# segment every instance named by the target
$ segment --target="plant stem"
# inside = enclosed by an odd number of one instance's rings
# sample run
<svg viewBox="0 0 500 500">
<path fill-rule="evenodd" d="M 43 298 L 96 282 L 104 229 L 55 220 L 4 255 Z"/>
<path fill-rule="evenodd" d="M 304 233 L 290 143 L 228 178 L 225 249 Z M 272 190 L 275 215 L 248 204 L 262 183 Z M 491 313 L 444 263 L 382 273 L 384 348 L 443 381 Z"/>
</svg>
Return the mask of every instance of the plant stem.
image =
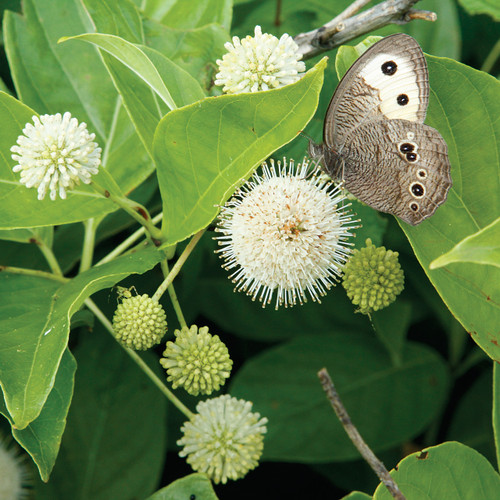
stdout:
<svg viewBox="0 0 500 500">
<path fill-rule="evenodd" d="M 83 222 L 85 230 L 84 235 L 84 240 L 83 244 L 82 255 L 80 263 L 79 274 L 85 271 L 91 267 L 92 263 L 95 241 L 95 237 L 97 226 L 95 218 L 91 218 Z"/>
<path fill-rule="evenodd" d="M 152 299 L 158 301 L 173 281 L 177 275 L 180 271 L 184 263 L 204 233 L 205 232 L 205 228 L 195 234 L 180 256 L 171 270 L 163 282 L 152 297 Z"/>
<path fill-rule="evenodd" d="M 360 453 L 377 475 L 382 482 L 387 488 L 392 496 L 398 500 L 406 500 L 399 488 L 383 464 L 375 455 L 365 442 L 357 429 L 352 422 L 344 406 L 326 369 L 325 367 L 318 372 L 318 376 L 325 392 L 337 416 L 349 437 Z"/>
<path fill-rule="evenodd" d="M 46 245 L 42 239 L 36 239 L 36 243 L 46 260 L 53 274 L 56 275 L 63 276 L 63 273 L 55 256 L 51 248 Z"/>
<path fill-rule="evenodd" d="M 493 68 L 495 63 L 500 56 L 500 38 L 495 44 L 484 61 L 481 70 L 487 73 L 490 73 Z"/>
<path fill-rule="evenodd" d="M 179 323 L 181 328 L 187 326 L 180 304 L 177 297 L 173 283 L 171 283 L 168 289 L 171 301 Z M 164 276 L 168 276 L 170 272 L 169 270 L 168 261 L 165 259 L 161 264 L 162 269 Z"/>
<path fill-rule="evenodd" d="M 175 406 L 189 419 L 193 416 L 193 413 L 177 398 L 142 359 L 136 352 L 119 343 L 119 344 L 132 359 L 142 370 L 145 374 L 161 391 L 170 401 Z M 90 309 L 112 336 L 114 337 L 112 324 L 92 300 L 89 298 L 85 300 L 86 306 Z"/>
<path fill-rule="evenodd" d="M 22 275 L 32 276 L 51 280 L 59 282 L 63 284 L 71 280 L 65 277 L 61 274 L 57 273 L 52 273 L 44 271 L 24 268 L 15 267 L 11 266 L 0 266 L 0 271 L 5 272 Z"/>
<path fill-rule="evenodd" d="M 117 196 L 98 184 L 94 180 L 91 183 L 95 190 L 100 193 L 104 197 L 109 199 L 112 201 L 125 211 L 140 224 L 144 227 L 154 241 L 160 243 L 163 241 L 161 230 L 156 227 L 152 222 L 148 212 L 143 206 L 123 196 Z M 138 212 L 141 212 L 145 215 L 142 215 Z"/>
<path fill-rule="evenodd" d="M 141 236 L 145 234 L 145 228 L 141 227 L 132 234 L 121 243 L 112 251 L 98 262 L 95 266 L 98 266 L 110 261 L 117 257 L 123 253 L 138 240 Z M 159 213 L 154 217 L 152 219 L 152 223 L 156 225 L 162 220 L 163 213 Z"/>
</svg>

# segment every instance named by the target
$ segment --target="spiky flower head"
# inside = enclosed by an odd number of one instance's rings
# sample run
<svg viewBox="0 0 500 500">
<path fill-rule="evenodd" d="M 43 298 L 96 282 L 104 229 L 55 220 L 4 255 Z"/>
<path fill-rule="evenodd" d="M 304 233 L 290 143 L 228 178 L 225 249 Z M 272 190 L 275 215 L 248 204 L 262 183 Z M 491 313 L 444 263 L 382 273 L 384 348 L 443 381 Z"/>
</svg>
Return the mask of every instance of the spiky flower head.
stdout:
<svg viewBox="0 0 500 500">
<path fill-rule="evenodd" d="M 67 190 L 71 190 L 81 182 L 87 184 L 91 182 L 91 175 L 97 174 L 100 163 L 101 148 L 94 142 L 95 134 L 89 134 L 85 123 L 79 124 L 76 118 L 72 118 L 70 113 L 66 112 L 62 117 L 60 113 L 53 115 L 32 116 L 34 125 L 28 122 L 23 130 L 23 135 L 18 136 L 17 145 L 11 146 L 12 159 L 18 163 L 13 168 L 13 172 L 21 172 L 20 182 L 30 188 L 37 188 L 39 201 L 45 198 L 46 193 L 50 189 L 50 199 L 54 201 L 59 193 L 60 198 L 65 199 Z"/>
<path fill-rule="evenodd" d="M 17 446 L 15 446 L 11 439 L 5 437 L 0 434 L 0 500 L 18 500 L 28 498 L 30 491 L 27 487 L 30 483 L 31 479 L 24 457 L 20 454 Z"/>
<path fill-rule="evenodd" d="M 190 328 L 184 327 L 180 330 L 175 330 L 175 342 L 168 341 L 160 363 L 166 369 L 168 376 L 167 381 L 171 382 L 174 389 L 181 386 L 190 394 L 194 396 L 201 394 L 210 394 L 221 387 L 229 376 L 232 368 L 232 361 L 227 348 L 217 335 L 210 335 L 208 327 L 199 328 L 194 324 Z"/>
<path fill-rule="evenodd" d="M 113 318 L 113 326 L 115 337 L 123 344 L 127 347 L 134 350 L 146 350 L 159 343 L 167 331 L 167 323 L 165 311 L 161 305 L 146 294 L 124 298 L 118 305 Z"/>
<path fill-rule="evenodd" d="M 341 190 L 324 177 L 316 166 L 310 173 L 308 160 L 295 165 L 294 161 L 284 159 L 283 163 L 270 160 L 270 167 L 264 162 L 262 176 L 256 173 L 221 210 L 216 230 L 224 235 L 216 238 L 222 247 L 218 252 L 225 262 L 223 267 L 232 271 L 230 277 L 236 284 L 236 290 L 242 290 L 265 305 L 270 303 L 276 290 L 276 309 L 281 305 L 292 306 L 306 301 L 306 290 L 313 300 L 318 300 L 334 283 L 350 253 L 350 243 L 345 241 L 353 234 L 349 231 L 358 226 L 352 222 Z"/>
<path fill-rule="evenodd" d="M 298 46 L 288 34 L 283 34 L 280 39 L 270 34 L 262 34 L 261 27 L 255 26 L 255 37 L 248 36 L 241 40 L 236 36 L 232 37 L 233 43 L 228 42 L 224 45 L 228 51 L 221 60 L 217 60 L 219 71 L 216 76 L 215 84 L 223 87 L 224 93 L 233 94 L 247 92 L 254 92 L 281 87 L 299 80 L 305 70 L 305 63 L 299 60 L 303 57 L 298 51 Z"/>
<path fill-rule="evenodd" d="M 404 274 L 398 259 L 398 252 L 388 250 L 384 247 L 375 247 L 370 239 L 366 239 L 366 246 L 360 250 L 355 250 L 344 268 L 343 286 L 354 305 L 359 306 L 359 312 L 368 315 L 372 312 L 385 308 L 392 303 L 404 288 Z"/>
<path fill-rule="evenodd" d="M 216 483 L 226 483 L 228 479 L 235 480 L 242 478 L 249 471 L 257 467 L 263 448 L 264 435 L 267 431 L 266 424 L 268 418 L 261 418 L 259 413 L 251 413 L 252 403 L 244 400 L 239 400 L 226 394 L 221 396 L 197 403 L 197 412 L 180 428 L 184 436 L 176 443 L 184 448 L 178 453 L 182 457 L 187 457 L 187 461 L 195 471 L 205 473 Z"/>
</svg>

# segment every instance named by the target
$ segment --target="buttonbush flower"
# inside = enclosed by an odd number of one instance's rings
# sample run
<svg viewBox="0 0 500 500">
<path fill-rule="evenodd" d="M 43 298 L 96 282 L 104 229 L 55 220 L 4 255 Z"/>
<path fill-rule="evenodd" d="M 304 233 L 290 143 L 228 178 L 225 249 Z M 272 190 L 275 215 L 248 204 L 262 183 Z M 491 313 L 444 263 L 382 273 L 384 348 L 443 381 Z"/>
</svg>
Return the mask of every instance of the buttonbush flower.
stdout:
<svg viewBox="0 0 500 500">
<path fill-rule="evenodd" d="M 210 394 L 221 387 L 229 376 L 232 366 L 232 361 L 229 356 L 228 349 L 218 336 L 210 334 L 207 326 L 199 329 L 195 324 L 189 328 L 185 327 L 180 330 L 175 330 L 175 342 L 168 341 L 160 363 L 166 369 L 168 376 L 167 381 L 171 382 L 174 389 L 181 386 L 190 394 L 196 396 L 200 394 Z"/>
<path fill-rule="evenodd" d="M 70 112 L 64 114 L 33 116 L 34 125 L 28 123 L 23 130 L 24 135 L 20 135 L 17 140 L 17 144 L 11 147 L 12 159 L 18 163 L 13 167 L 13 172 L 21 172 L 20 182 L 29 188 L 37 188 L 39 201 L 43 199 L 50 190 L 50 199 L 55 200 L 58 195 L 65 200 L 67 190 L 71 190 L 81 182 L 86 184 L 90 183 L 92 175 L 97 173 L 100 163 L 101 148 L 94 142 L 95 134 L 89 134 L 85 123 L 78 124 L 77 118 L 72 118 Z"/>
<path fill-rule="evenodd" d="M 167 323 L 165 311 L 161 305 L 146 294 L 122 298 L 124 299 L 117 307 L 113 319 L 113 327 L 115 336 L 119 341 L 130 349 L 139 350 L 145 350 L 159 343 L 167 331 Z"/>
<path fill-rule="evenodd" d="M 359 312 L 366 315 L 386 307 L 392 303 L 404 288 L 404 274 L 398 260 L 398 252 L 394 252 L 383 247 L 375 247 L 370 239 L 366 239 L 366 246 L 360 250 L 355 250 L 346 265 L 344 270 L 343 285 L 353 304 L 359 306 Z"/>
<path fill-rule="evenodd" d="M 28 498 L 30 491 L 27 487 L 30 483 L 30 476 L 23 456 L 19 454 L 18 449 L 11 440 L 0 435 L 0 499 L 16 500 Z"/>
<path fill-rule="evenodd" d="M 228 479 L 236 480 L 242 478 L 249 471 L 257 467 L 263 448 L 264 435 L 267 431 L 266 424 L 268 418 L 261 418 L 259 413 L 251 413 L 252 403 L 247 401 L 237 399 L 228 395 L 224 395 L 197 403 L 197 412 L 180 428 L 184 436 L 176 443 L 183 448 L 179 454 L 182 457 L 187 457 L 187 461 L 195 471 L 205 473 L 216 483 L 226 483 Z"/>
<path fill-rule="evenodd" d="M 262 34 L 261 27 L 255 26 L 255 37 L 248 36 L 241 40 L 236 36 L 232 37 L 233 43 L 228 42 L 224 45 L 228 51 L 221 60 L 217 60 L 219 71 L 216 76 L 215 84 L 223 87 L 224 93 L 233 94 L 247 92 L 255 92 L 284 86 L 299 80 L 305 70 L 305 63 L 299 60 L 303 57 L 298 51 L 298 46 L 288 34 L 283 34 L 280 39 L 270 34 Z"/>
<path fill-rule="evenodd" d="M 271 168 L 264 162 L 262 175 L 256 174 L 234 196 L 221 210 L 216 230 L 224 235 L 216 238 L 222 247 L 218 252 L 225 261 L 223 267 L 233 272 L 230 277 L 236 284 L 236 290 L 242 290 L 265 305 L 270 303 L 276 290 L 276 309 L 281 305 L 290 306 L 306 301 L 306 290 L 312 299 L 318 301 L 335 282 L 351 250 L 346 240 L 353 234 L 349 231 L 358 226 L 352 223 L 341 190 L 324 177 L 316 166 L 308 175 L 309 161 L 297 164 L 284 158 L 284 163 L 271 161 Z"/>
</svg>

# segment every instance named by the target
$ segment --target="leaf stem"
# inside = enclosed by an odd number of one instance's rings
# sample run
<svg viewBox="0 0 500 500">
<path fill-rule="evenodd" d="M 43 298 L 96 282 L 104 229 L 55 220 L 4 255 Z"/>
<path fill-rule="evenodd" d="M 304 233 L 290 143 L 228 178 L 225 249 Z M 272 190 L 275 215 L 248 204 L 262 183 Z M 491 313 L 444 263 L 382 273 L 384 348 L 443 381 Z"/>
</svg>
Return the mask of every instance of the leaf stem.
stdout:
<svg viewBox="0 0 500 500">
<path fill-rule="evenodd" d="M 57 260 L 51 248 L 47 246 L 44 240 L 36 238 L 36 243 L 41 252 L 45 258 L 53 274 L 56 275 L 63 276 L 63 273 Z"/>
<path fill-rule="evenodd" d="M 318 376 L 329 401 L 333 408 L 337 416 L 349 437 L 360 453 L 377 475 L 382 482 L 387 488 L 392 496 L 398 500 L 406 500 L 404 496 L 384 465 L 375 455 L 365 442 L 357 429 L 352 422 L 346 410 L 326 369 L 324 368 L 318 372 Z"/>
<path fill-rule="evenodd" d="M 173 283 L 168 286 L 168 290 L 172 304 L 181 328 L 187 326 L 180 304 L 177 297 Z M 168 263 L 166 259 L 161 263 L 162 270 L 164 275 L 168 277 L 170 273 Z"/>
<path fill-rule="evenodd" d="M 91 267 L 94 253 L 95 238 L 97 226 L 96 220 L 95 218 L 91 218 L 84 221 L 83 222 L 85 228 L 82 255 L 80 263 L 79 274 L 85 271 Z"/>
<path fill-rule="evenodd" d="M 153 371 L 136 352 L 119 343 L 119 344 L 124 350 L 141 369 L 145 374 L 160 390 L 170 401 L 175 406 L 189 419 L 194 415 L 166 386 Z M 90 309 L 112 336 L 114 337 L 112 324 L 93 301 L 89 298 L 85 300 L 86 306 Z"/>
<path fill-rule="evenodd" d="M 0 266 L 0 271 L 15 274 L 37 277 L 59 282 L 63 284 L 71 280 L 65 277 L 61 274 L 32 269 L 15 267 L 13 266 Z"/>
<path fill-rule="evenodd" d="M 161 230 L 156 227 L 152 222 L 147 209 L 138 203 L 131 200 L 123 196 L 117 196 L 112 193 L 97 183 L 93 180 L 91 183 L 95 190 L 105 197 L 112 201 L 125 211 L 140 224 L 146 229 L 155 244 L 159 245 L 163 240 Z"/>
<path fill-rule="evenodd" d="M 123 253 L 138 240 L 142 236 L 145 234 L 145 229 L 146 228 L 142 227 L 138 229 L 121 243 L 113 250 L 98 262 L 96 266 L 109 262 Z M 159 223 L 162 219 L 164 213 L 160 213 L 153 217 L 151 222 L 155 225 Z"/>
<path fill-rule="evenodd" d="M 205 232 L 205 228 L 195 234 L 180 256 L 171 270 L 168 274 L 163 282 L 152 297 L 152 299 L 158 301 L 173 281 L 177 275 L 180 271 L 183 265 L 194 248 L 204 233 Z"/>
</svg>

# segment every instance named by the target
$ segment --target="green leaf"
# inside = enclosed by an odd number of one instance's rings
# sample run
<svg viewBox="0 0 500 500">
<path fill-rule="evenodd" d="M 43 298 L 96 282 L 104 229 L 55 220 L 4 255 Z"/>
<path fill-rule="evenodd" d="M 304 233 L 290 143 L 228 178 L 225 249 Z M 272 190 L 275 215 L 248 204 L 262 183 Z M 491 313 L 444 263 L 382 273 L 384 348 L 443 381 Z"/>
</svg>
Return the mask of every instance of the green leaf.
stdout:
<svg viewBox="0 0 500 500">
<path fill-rule="evenodd" d="M 401 461 L 395 471 L 391 471 L 391 475 L 407 499 L 445 500 L 462 500 L 466 498 L 477 500 L 491 500 L 498 497 L 500 489 L 500 477 L 487 460 L 480 454 L 471 448 L 457 442 L 447 442 L 410 455 Z M 373 496 L 374 500 L 389 500 L 393 498 L 384 485 L 380 484 Z"/>
<path fill-rule="evenodd" d="M 128 0 L 121 0 L 119 3 L 114 0 L 83 0 L 83 3 L 92 20 L 97 32 L 116 35 L 133 43 L 144 43 L 144 33 L 142 21 L 139 11 L 132 1 Z"/>
<path fill-rule="evenodd" d="M 224 44 L 230 39 L 226 30 L 220 26 L 215 24 L 188 30 L 181 30 L 167 27 L 146 19 L 144 25 L 147 46 L 152 48 L 165 55 L 171 60 L 190 73 L 202 86 L 205 90 L 210 90 L 213 86 L 214 77 L 217 71 L 216 60 L 221 58 L 226 51 Z"/>
<path fill-rule="evenodd" d="M 469 13 L 473 15 L 478 14 L 487 14 L 491 16 L 495 21 L 500 21 L 500 6 L 497 0 L 459 0 L 459 2 Z"/>
<path fill-rule="evenodd" d="M 404 347 L 406 335 L 411 322 L 412 316 L 411 314 L 412 310 L 411 303 L 398 299 L 388 307 L 371 314 L 372 323 L 378 338 L 385 346 L 390 354 L 393 365 L 400 365 L 402 361 L 402 352 Z"/>
<path fill-rule="evenodd" d="M 458 402 L 451 417 L 451 421 L 446 434 L 446 441 L 457 441 L 469 446 L 482 454 L 489 460 L 495 460 L 495 450 L 493 434 L 493 428 L 491 423 L 492 413 L 492 370 L 488 368 L 481 373 L 480 375 L 468 389 Z M 493 412 L 493 426 L 495 417 Z M 481 352 L 477 347 L 477 352 Z"/>
<path fill-rule="evenodd" d="M 186 500 L 192 498 L 198 500 L 217 500 L 217 497 L 213 489 L 211 482 L 205 474 L 198 473 L 194 473 L 179 479 L 173 482 L 166 487 L 158 491 L 145 500 Z"/>
<path fill-rule="evenodd" d="M 37 466 L 41 477 L 43 481 L 48 481 L 51 472 L 55 463 L 58 454 L 62 436 L 66 426 L 66 418 L 73 394 L 74 376 L 76 369 L 76 363 L 70 352 L 66 349 L 62 358 L 60 366 L 55 379 L 54 386 L 38 418 L 21 430 L 13 428 L 12 433 L 17 442 L 29 453 Z M 0 405 L 0 412 L 7 418 L 11 420 L 2 398 Z"/>
<path fill-rule="evenodd" d="M 500 465 L 500 371 L 497 363 L 494 363 L 493 374 L 493 419 L 492 419 L 496 452 L 497 465 Z"/>
<path fill-rule="evenodd" d="M 154 154 L 157 170 L 165 217 L 163 229 L 169 245 L 182 240 L 208 225 L 217 214 L 217 207 L 229 198 L 242 179 L 248 176 L 256 166 L 282 145 L 292 140 L 311 118 L 317 106 L 326 60 L 322 60 L 298 82 L 279 89 L 251 94 L 229 95 L 211 98 L 171 112 L 162 119 L 155 134 L 154 145 Z"/>
<path fill-rule="evenodd" d="M 155 66 L 143 50 L 137 46 L 118 36 L 98 33 L 88 33 L 71 37 L 62 37 L 58 42 L 64 42 L 68 40 L 83 40 L 93 44 L 97 47 L 111 54 L 140 78 L 149 85 L 170 109 L 174 109 L 177 107 L 169 91 Z"/>
<path fill-rule="evenodd" d="M 45 245 L 50 248 L 52 244 L 54 229 L 51 225 L 50 227 L 45 227 L 21 229 L 0 230 L 0 239 L 25 243 L 35 243 L 44 242 Z"/>
<path fill-rule="evenodd" d="M 446 367 L 441 359 L 429 348 L 411 342 L 406 345 L 401 366 L 392 366 L 387 352 L 373 336 L 349 331 L 349 334 L 312 335 L 308 334 L 266 351 L 248 361 L 233 378 L 230 394 L 254 402 L 254 409 L 269 419 L 263 454 L 265 460 L 280 460 L 319 463 L 323 462 L 351 460 L 360 457 L 329 404 L 317 378 L 318 369 L 326 367 L 351 418 L 370 447 L 376 452 L 388 449 L 417 435 L 433 421 L 441 410 L 446 399 L 449 381 Z M 363 363 L 352 363 L 357 359 Z"/>
<path fill-rule="evenodd" d="M 371 500 L 372 498 L 371 496 L 365 493 L 357 491 L 354 491 L 349 494 L 343 497 L 342 496 L 342 500 Z"/>
<path fill-rule="evenodd" d="M 8 410 L 17 429 L 23 429 L 39 415 L 52 388 L 62 355 L 67 345 L 71 317 L 81 306 L 85 299 L 97 291 L 112 286 L 130 274 L 143 273 L 156 265 L 163 257 L 163 252 L 156 250 L 145 250 L 127 256 L 123 256 L 109 263 L 91 269 L 79 275 L 62 286 L 46 279 L 11 274 L 6 272 L 0 274 L 0 299 L 3 307 L 11 313 L 0 319 L 0 382 Z"/>
<path fill-rule="evenodd" d="M 92 332 L 83 332 L 74 353 L 78 363 L 75 384 L 75 390 L 58 459 L 47 488 L 41 488 L 41 493 L 56 491 L 47 498 L 108 500 L 112 499 L 129 500 L 144 498 L 155 489 L 163 471 L 166 448 L 166 400 L 146 376 L 104 328 L 98 327 Z M 140 355 L 159 375 L 161 369 L 154 354 L 147 352 Z"/>
<path fill-rule="evenodd" d="M 226 30 L 230 30 L 232 11 L 232 0 L 198 0 L 195 2 L 187 2 L 184 0 L 175 0 L 167 2 L 163 0 L 145 0 L 143 10 L 146 16 L 152 19 L 174 28 L 185 29 L 189 29 L 203 26 L 208 24 L 215 23 L 222 25 Z"/>
<path fill-rule="evenodd" d="M 63 7 L 59 2 L 41 2 L 26 0 L 23 4 L 23 17 L 7 10 L 4 17 L 4 32 L 5 48 L 17 93 L 21 101 L 41 114 L 70 111 L 79 121 L 87 123 L 89 131 L 96 134 L 96 140 L 105 152 L 105 166 L 124 192 L 128 192 L 142 182 L 152 172 L 154 168 L 126 112 L 122 109 L 120 99 L 96 49 L 89 44 L 57 44 L 60 37 L 76 35 L 93 30 L 92 23 L 80 0 L 66 0 Z M 58 207 L 60 213 L 79 211 L 82 216 L 77 220 L 83 220 L 95 215 L 90 209 L 100 210 L 95 204 L 80 198 L 76 200 L 68 200 L 63 209 Z M 65 223 L 64 219 L 51 224 Z"/>
<path fill-rule="evenodd" d="M 448 265 L 452 263 L 465 262 L 469 262 L 479 264 L 485 264 L 500 267 L 500 216 L 492 223 L 475 233 L 465 238 L 456 245 L 448 252 L 442 255 L 430 263 L 429 268 L 434 269 Z"/>
<path fill-rule="evenodd" d="M 489 75 L 448 59 L 427 56 L 430 78 L 431 92 L 427 123 L 437 129 L 447 141 L 453 184 L 447 200 L 432 217 L 415 227 L 400 223 L 409 240 L 418 259 L 432 283 L 449 309 L 483 350 L 494 360 L 500 360 L 500 333 L 497 328 L 500 321 L 500 288 L 500 270 L 495 267 L 479 267 L 474 264 L 462 264 L 451 269 L 429 270 L 430 262 L 448 251 L 466 237 L 488 226 L 498 218 L 500 213 L 500 120 L 500 82 Z M 339 57 L 349 57 L 348 53 L 339 49 Z"/>
</svg>

